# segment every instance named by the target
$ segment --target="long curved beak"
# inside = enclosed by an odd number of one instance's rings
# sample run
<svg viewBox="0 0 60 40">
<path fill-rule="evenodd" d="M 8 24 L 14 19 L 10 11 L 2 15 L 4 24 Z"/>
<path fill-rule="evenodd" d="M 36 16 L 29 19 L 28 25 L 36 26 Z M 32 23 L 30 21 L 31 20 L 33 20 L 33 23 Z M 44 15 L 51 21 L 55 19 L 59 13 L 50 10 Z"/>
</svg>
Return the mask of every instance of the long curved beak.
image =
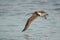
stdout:
<svg viewBox="0 0 60 40">
<path fill-rule="evenodd" d="M 45 15 L 47 16 L 44 16 L 45 19 L 47 19 L 48 14 Z"/>
<path fill-rule="evenodd" d="M 48 17 L 44 16 L 45 19 L 48 19 L 46 18 Z"/>
</svg>

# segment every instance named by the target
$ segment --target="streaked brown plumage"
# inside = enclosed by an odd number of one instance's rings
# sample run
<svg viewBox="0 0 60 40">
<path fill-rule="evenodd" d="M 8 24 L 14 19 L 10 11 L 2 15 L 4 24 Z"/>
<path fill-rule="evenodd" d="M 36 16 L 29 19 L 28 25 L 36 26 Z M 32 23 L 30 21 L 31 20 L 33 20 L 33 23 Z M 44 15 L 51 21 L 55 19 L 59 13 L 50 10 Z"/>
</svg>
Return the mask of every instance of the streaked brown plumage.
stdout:
<svg viewBox="0 0 60 40">
<path fill-rule="evenodd" d="M 41 16 L 41 15 L 37 13 L 39 12 L 40 14 L 40 11 L 36 11 L 36 13 L 35 11 L 29 19 L 28 19 L 26 24 L 23 30 L 22 31 L 22 32 L 26 30 L 27 30 L 28 26 L 29 27 L 33 20 L 39 16 Z M 44 12 L 44 11 L 43 10 L 43 12 Z M 41 13 L 42 13 L 42 12 L 41 11 Z"/>
</svg>

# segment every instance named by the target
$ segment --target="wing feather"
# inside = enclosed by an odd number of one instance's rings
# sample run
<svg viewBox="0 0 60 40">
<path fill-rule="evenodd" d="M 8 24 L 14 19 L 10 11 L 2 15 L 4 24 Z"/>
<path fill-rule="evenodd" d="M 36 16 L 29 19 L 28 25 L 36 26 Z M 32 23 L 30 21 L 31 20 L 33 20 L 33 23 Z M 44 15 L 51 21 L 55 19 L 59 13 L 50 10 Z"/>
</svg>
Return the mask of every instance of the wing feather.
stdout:
<svg viewBox="0 0 60 40">
<path fill-rule="evenodd" d="M 32 22 L 37 16 L 38 15 L 34 14 L 27 20 L 27 22 L 23 30 L 22 31 L 22 32 L 26 30 L 27 30 L 27 29 L 30 25 Z"/>
</svg>

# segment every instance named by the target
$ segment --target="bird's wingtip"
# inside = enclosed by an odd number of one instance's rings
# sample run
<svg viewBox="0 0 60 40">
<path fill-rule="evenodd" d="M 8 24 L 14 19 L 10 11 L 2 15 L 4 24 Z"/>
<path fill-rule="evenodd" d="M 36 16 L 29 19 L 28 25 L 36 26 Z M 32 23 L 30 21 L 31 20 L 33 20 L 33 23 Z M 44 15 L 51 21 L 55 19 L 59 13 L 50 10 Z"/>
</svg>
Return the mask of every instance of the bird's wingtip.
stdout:
<svg viewBox="0 0 60 40">
<path fill-rule="evenodd" d="M 24 30 L 21 31 L 24 32 Z"/>
<path fill-rule="evenodd" d="M 26 30 L 24 29 L 21 31 L 24 32 Z"/>
</svg>

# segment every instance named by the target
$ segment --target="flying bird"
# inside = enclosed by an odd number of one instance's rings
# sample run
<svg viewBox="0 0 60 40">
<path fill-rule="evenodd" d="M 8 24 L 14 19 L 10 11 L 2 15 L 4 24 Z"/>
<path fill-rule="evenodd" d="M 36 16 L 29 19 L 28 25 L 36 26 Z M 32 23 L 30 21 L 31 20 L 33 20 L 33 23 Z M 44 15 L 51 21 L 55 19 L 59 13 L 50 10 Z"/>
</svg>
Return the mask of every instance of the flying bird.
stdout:
<svg viewBox="0 0 60 40">
<path fill-rule="evenodd" d="M 34 12 L 33 12 L 31 17 L 28 19 L 24 28 L 22 31 L 23 33 L 26 29 L 27 31 L 27 29 L 30 25 L 34 19 L 35 19 L 39 16 L 44 17 L 46 19 L 48 18 L 45 16 L 49 15 L 44 11 L 36 11 Z"/>
</svg>

